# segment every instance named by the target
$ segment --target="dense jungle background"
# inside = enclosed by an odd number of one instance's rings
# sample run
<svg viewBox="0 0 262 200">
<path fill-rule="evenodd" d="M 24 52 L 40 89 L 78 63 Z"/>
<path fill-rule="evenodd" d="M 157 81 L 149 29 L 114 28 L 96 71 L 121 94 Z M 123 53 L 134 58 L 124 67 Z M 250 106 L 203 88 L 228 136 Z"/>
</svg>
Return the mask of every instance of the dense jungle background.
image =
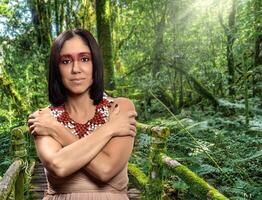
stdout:
<svg viewBox="0 0 262 200">
<path fill-rule="evenodd" d="M 262 28 L 262 0 L 256 0 L 88 0 L 0 0 L 0 139 L 0 180 L 12 161 L 8 153 L 9 141 L 6 137 L 14 126 L 26 124 L 28 114 L 49 104 L 47 97 L 47 64 L 51 44 L 58 34 L 70 28 L 84 28 L 90 30 L 96 37 L 103 53 L 105 68 L 105 83 L 107 92 L 115 96 L 124 96 L 133 100 L 139 115 L 137 120 L 143 123 L 170 127 L 171 133 L 167 141 L 167 154 L 192 170 L 230 199 L 262 199 Z M 166 194 L 169 199 L 201 199 L 193 193 L 185 182 L 176 176 L 167 173 L 165 179 Z M 150 164 L 144 158 L 148 156 L 150 137 L 141 133 L 137 135 L 137 150 L 130 160 L 139 166 L 146 174 Z"/>
</svg>

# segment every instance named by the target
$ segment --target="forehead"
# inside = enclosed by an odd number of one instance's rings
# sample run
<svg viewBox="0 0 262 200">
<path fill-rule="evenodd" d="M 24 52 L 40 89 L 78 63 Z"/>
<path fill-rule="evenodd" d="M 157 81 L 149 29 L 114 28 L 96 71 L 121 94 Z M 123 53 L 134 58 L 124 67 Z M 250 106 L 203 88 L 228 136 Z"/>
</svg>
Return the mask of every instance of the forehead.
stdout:
<svg viewBox="0 0 262 200">
<path fill-rule="evenodd" d="M 80 36 L 74 36 L 74 37 L 66 41 L 65 42 L 60 52 L 60 55 L 67 54 L 76 54 L 82 52 L 91 52 L 89 47 L 88 46 L 83 40 Z"/>
</svg>

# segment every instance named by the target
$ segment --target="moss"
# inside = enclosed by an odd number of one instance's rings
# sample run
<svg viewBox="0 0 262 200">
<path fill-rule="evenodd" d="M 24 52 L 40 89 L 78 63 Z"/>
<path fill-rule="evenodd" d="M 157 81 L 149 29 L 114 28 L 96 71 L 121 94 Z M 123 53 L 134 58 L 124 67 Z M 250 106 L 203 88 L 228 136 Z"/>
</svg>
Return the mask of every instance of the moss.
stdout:
<svg viewBox="0 0 262 200">
<path fill-rule="evenodd" d="M 166 127 L 154 126 L 141 123 L 137 122 L 136 126 L 138 127 L 136 128 L 144 132 L 149 135 L 157 138 L 161 138 L 165 140 L 169 137 L 170 133 L 170 129 Z"/>
<path fill-rule="evenodd" d="M 166 149 L 166 141 L 167 137 L 166 133 L 168 133 L 170 129 L 163 127 L 152 127 L 150 130 L 152 133 L 154 137 L 152 138 L 152 142 L 150 150 L 150 154 L 149 159 L 151 163 L 151 166 L 149 170 L 150 174 L 149 181 L 146 192 L 147 192 L 147 198 L 150 199 L 163 199 L 164 193 L 164 187 L 163 176 L 164 166 L 162 160 L 162 153 L 165 153 Z"/>
<path fill-rule="evenodd" d="M 21 174 L 21 170 L 23 166 L 23 161 L 21 160 L 16 160 L 16 161 L 12 163 L 12 164 L 8 169 L 4 175 L 4 176 L 0 183 L 0 199 L 7 199 L 8 197 L 11 193 L 17 180 L 18 178 L 19 180 L 19 175 Z M 23 187 L 21 184 L 20 187 L 22 186 Z"/>
<path fill-rule="evenodd" d="M 130 174 L 131 175 L 135 178 L 137 183 L 138 183 L 140 188 L 145 188 L 146 184 L 148 183 L 148 179 L 146 175 L 135 165 L 130 163 L 128 163 L 128 170 Z"/>
<path fill-rule="evenodd" d="M 12 151 L 14 159 L 16 158 L 20 158 L 25 159 L 27 155 L 26 145 L 25 134 L 26 130 L 27 132 L 27 127 L 23 126 L 22 126 L 20 127 L 19 127 L 12 129 L 11 134 L 11 139 Z"/>
<path fill-rule="evenodd" d="M 103 58 L 104 62 L 104 71 L 105 85 L 106 89 L 110 89 L 111 90 L 115 88 L 114 77 L 113 57 L 112 46 L 111 30 L 110 21 L 110 1 L 108 0 L 98 0 L 100 1 L 96 1 L 96 7 L 97 27 L 97 32 L 99 44 L 102 51 Z"/>
<path fill-rule="evenodd" d="M 202 196 L 205 196 L 207 193 L 211 188 L 207 182 L 206 182 L 185 166 L 181 165 L 173 169 L 176 174 L 191 187 L 194 191 L 198 193 Z"/>
<path fill-rule="evenodd" d="M 166 140 L 169 136 L 170 134 L 170 129 L 166 127 L 160 127 L 154 126 L 153 128 L 152 126 L 151 132 L 152 130 L 152 134 L 154 137 L 158 137 Z"/>
<path fill-rule="evenodd" d="M 11 100 L 12 98 L 15 103 L 16 101 L 15 106 L 16 106 L 19 113 L 26 113 L 28 109 L 27 105 L 23 102 L 25 102 L 19 93 L 16 89 L 14 84 L 10 77 L 5 73 L 4 72 L 4 76 L 0 76 L 0 88 L 5 92 L 3 93 L 11 97 Z"/>
<path fill-rule="evenodd" d="M 228 198 L 226 197 L 213 187 L 209 185 L 206 181 L 193 172 L 188 168 L 186 166 L 182 165 L 178 162 L 163 154 L 161 156 L 163 161 L 170 170 L 171 170 L 177 175 L 188 185 L 189 185 L 193 192 L 205 198 L 216 200 L 227 200 Z"/>
<path fill-rule="evenodd" d="M 210 190 L 207 195 L 208 199 L 221 200 L 228 200 L 228 198 L 226 197 L 217 190 L 214 188 Z"/>
</svg>

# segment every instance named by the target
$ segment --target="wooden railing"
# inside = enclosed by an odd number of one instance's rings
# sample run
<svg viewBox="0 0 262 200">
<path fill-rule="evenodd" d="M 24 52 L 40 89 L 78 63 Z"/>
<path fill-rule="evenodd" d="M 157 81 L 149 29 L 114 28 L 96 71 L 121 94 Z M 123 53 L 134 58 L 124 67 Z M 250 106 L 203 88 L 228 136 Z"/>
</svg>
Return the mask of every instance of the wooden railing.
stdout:
<svg viewBox="0 0 262 200">
<path fill-rule="evenodd" d="M 11 132 L 10 137 L 11 135 L 11 155 L 12 153 L 13 162 L 8 169 L 4 175 L 0 183 L 0 199 L 3 200 L 9 199 L 9 196 L 13 196 L 15 200 L 24 200 L 25 198 L 24 196 L 26 187 L 30 181 L 29 178 L 31 176 L 25 176 L 26 168 L 27 168 L 29 175 L 32 173 L 32 167 L 28 167 L 28 151 L 27 153 L 28 144 L 27 137 L 30 137 L 27 135 L 25 135 L 27 128 L 22 126 L 23 127 L 14 128 Z M 34 162 L 30 162 L 30 166 L 34 165 Z"/>
<path fill-rule="evenodd" d="M 165 190 L 163 174 L 164 169 L 168 169 L 175 175 L 179 177 L 191 188 L 192 192 L 203 199 L 222 200 L 228 200 L 226 197 L 189 169 L 175 160 L 166 155 L 166 142 L 170 134 L 170 130 L 165 127 L 152 126 L 144 124 L 137 123 L 138 133 L 146 133 L 152 137 L 149 156 L 150 168 L 147 175 L 138 168 L 135 164 L 129 163 L 128 168 L 131 182 L 142 192 L 142 198 L 153 200 L 165 199 Z M 28 152 L 33 151 L 31 136 L 27 133 L 27 127 L 22 127 L 14 128 L 11 132 L 11 145 L 13 162 L 4 175 L 0 183 L 0 199 L 4 200 L 8 199 L 10 195 L 19 200 L 25 199 L 25 190 L 28 190 L 30 179 L 35 164 L 34 160 L 29 162 Z M 27 176 L 25 176 L 25 171 L 27 172 Z M 29 151 L 26 149 L 32 149 Z"/>
<path fill-rule="evenodd" d="M 166 155 L 166 142 L 170 134 L 170 129 L 163 127 L 150 126 L 145 124 L 137 123 L 138 132 L 142 132 L 147 134 L 152 137 L 150 150 L 149 161 L 151 165 L 148 175 L 141 171 L 136 165 L 129 163 L 128 169 L 131 176 L 131 180 L 140 188 L 145 199 L 165 199 L 164 187 L 164 183 L 163 174 L 164 168 L 168 169 L 184 181 L 190 188 L 193 193 L 197 196 L 203 199 L 222 200 L 228 200 L 228 198 L 226 197 L 213 187 L 188 168 L 177 161 L 173 159 Z"/>
</svg>

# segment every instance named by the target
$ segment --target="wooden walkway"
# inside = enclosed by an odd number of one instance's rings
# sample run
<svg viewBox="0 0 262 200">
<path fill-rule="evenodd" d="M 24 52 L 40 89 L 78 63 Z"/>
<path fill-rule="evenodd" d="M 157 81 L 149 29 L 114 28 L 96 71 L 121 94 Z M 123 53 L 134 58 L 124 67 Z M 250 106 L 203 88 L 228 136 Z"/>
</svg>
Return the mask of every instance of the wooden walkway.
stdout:
<svg viewBox="0 0 262 200">
<path fill-rule="evenodd" d="M 30 187 L 30 199 L 39 200 L 41 200 L 44 196 L 44 192 L 47 188 L 47 183 L 46 176 L 44 170 L 44 168 L 41 162 L 37 162 L 32 176 Z M 129 188 L 128 191 L 128 195 L 130 200 L 139 200 L 140 198 L 140 192 L 135 188 Z"/>
<path fill-rule="evenodd" d="M 33 171 L 30 187 L 30 199 L 34 199 L 39 200 L 43 198 L 44 196 L 44 191 L 47 190 L 47 183 L 46 176 L 44 170 L 44 168 L 41 162 L 37 162 L 35 166 L 34 173 Z"/>
</svg>

